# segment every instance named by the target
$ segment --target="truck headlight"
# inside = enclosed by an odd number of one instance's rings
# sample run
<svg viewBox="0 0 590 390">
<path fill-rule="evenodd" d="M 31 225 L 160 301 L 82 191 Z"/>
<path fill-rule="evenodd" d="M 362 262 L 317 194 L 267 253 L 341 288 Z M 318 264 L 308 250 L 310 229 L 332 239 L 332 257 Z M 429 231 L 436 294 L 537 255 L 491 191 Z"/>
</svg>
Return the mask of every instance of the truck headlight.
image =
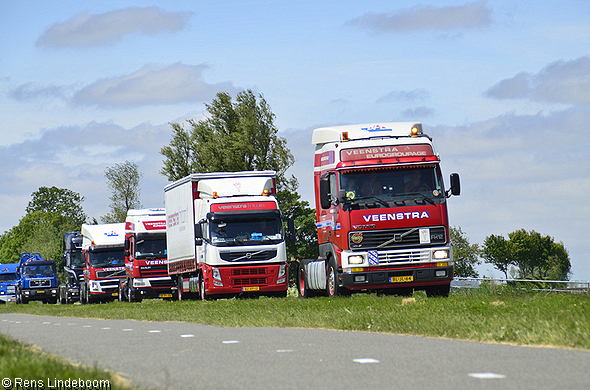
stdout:
<svg viewBox="0 0 590 390">
<path fill-rule="evenodd" d="M 212 268 L 212 270 L 213 284 L 216 286 L 223 286 L 223 285 L 220 272 L 218 268 Z"/>
<path fill-rule="evenodd" d="M 101 290 L 100 283 L 96 281 L 90 281 L 89 287 L 90 291 L 96 292 L 100 292 Z"/>
<path fill-rule="evenodd" d="M 438 250 L 434 251 L 433 255 L 434 259 L 438 260 L 443 259 L 448 259 L 449 257 L 449 250 L 445 250 L 447 249 L 443 250 Z"/>
<path fill-rule="evenodd" d="M 286 280 L 286 266 L 285 264 L 281 264 L 279 267 L 279 270 L 277 278 L 277 284 L 280 284 L 285 282 Z"/>
<path fill-rule="evenodd" d="M 364 263 L 364 256 L 362 255 L 352 255 L 348 257 L 348 264 L 352 265 L 356 265 Z"/>
<path fill-rule="evenodd" d="M 145 287 L 150 287 L 150 283 L 148 279 L 142 278 L 135 278 L 137 279 L 133 279 L 133 286 L 134 288 Z"/>
</svg>

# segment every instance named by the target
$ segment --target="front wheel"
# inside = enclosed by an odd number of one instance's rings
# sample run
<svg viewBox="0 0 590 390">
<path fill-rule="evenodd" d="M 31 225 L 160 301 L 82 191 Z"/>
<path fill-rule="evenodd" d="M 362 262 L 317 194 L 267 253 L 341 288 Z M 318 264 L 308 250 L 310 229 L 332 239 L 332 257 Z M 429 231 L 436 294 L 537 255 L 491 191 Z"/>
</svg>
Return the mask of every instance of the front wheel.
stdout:
<svg viewBox="0 0 590 390">
<path fill-rule="evenodd" d="M 334 297 L 338 296 L 340 288 L 339 289 L 338 280 L 337 266 L 334 259 L 331 257 L 328 263 L 327 274 L 327 282 L 326 291 L 328 297 Z"/>
<path fill-rule="evenodd" d="M 298 296 L 302 298 L 307 298 L 311 297 L 310 291 L 309 291 L 307 283 L 307 277 L 305 267 L 306 263 L 302 261 L 299 263 L 297 275 L 297 284 Z"/>
<path fill-rule="evenodd" d="M 201 273 L 199 276 L 199 295 L 201 300 L 203 300 L 203 301 L 208 299 L 208 295 L 206 294 L 205 287 L 205 279 L 203 274 Z"/>
</svg>

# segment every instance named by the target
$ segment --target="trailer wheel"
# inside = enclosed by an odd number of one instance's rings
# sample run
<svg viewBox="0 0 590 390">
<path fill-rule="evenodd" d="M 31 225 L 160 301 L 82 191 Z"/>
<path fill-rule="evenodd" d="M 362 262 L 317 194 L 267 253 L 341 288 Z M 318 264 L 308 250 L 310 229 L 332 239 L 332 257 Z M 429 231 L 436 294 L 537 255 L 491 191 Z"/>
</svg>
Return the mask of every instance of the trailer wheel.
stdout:
<svg viewBox="0 0 590 390">
<path fill-rule="evenodd" d="M 327 276 L 326 291 L 328 297 L 336 297 L 339 293 L 338 278 L 336 261 L 331 257 L 328 262 L 327 272 Z"/>
</svg>

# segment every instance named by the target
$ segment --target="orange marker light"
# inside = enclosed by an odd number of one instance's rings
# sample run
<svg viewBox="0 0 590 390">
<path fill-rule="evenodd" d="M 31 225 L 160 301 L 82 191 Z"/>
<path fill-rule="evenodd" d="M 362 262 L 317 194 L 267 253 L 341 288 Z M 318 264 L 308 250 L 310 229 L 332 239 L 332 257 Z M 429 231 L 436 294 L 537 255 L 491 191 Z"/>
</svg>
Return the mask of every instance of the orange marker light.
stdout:
<svg viewBox="0 0 590 390">
<path fill-rule="evenodd" d="M 344 131 L 346 132 L 342 132 L 342 141 L 348 141 L 350 140 L 348 134 L 348 132 Z"/>
</svg>

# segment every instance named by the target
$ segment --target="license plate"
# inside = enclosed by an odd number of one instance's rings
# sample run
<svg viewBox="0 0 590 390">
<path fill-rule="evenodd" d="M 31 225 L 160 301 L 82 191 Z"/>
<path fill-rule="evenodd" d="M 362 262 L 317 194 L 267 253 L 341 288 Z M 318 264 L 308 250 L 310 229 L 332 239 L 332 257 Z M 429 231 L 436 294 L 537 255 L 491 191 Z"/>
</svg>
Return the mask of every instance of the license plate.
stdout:
<svg viewBox="0 0 590 390">
<path fill-rule="evenodd" d="M 411 275 L 407 276 L 402 276 L 394 277 L 390 277 L 390 282 L 393 283 L 413 282 L 413 276 Z"/>
<path fill-rule="evenodd" d="M 243 292 L 250 291 L 259 291 L 260 287 L 258 286 L 253 286 L 249 287 L 243 287 L 242 290 Z"/>
<path fill-rule="evenodd" d="M 113 294 L 112 292 L 112 296 L 116 297 L 117 295 L 118 297 L 118 292 L 114 292 Z"/>
<path fill-rule="evenodd" d="M 39 290 L 38 289 L 37 294 L 43 294 L 46 292 L 43 290 Z"/>
<path fill-rule="evenodd" d="M 159 294 L 159 297 L 162 298 L 172 298 L 172 294 Z"/>
</svg>

